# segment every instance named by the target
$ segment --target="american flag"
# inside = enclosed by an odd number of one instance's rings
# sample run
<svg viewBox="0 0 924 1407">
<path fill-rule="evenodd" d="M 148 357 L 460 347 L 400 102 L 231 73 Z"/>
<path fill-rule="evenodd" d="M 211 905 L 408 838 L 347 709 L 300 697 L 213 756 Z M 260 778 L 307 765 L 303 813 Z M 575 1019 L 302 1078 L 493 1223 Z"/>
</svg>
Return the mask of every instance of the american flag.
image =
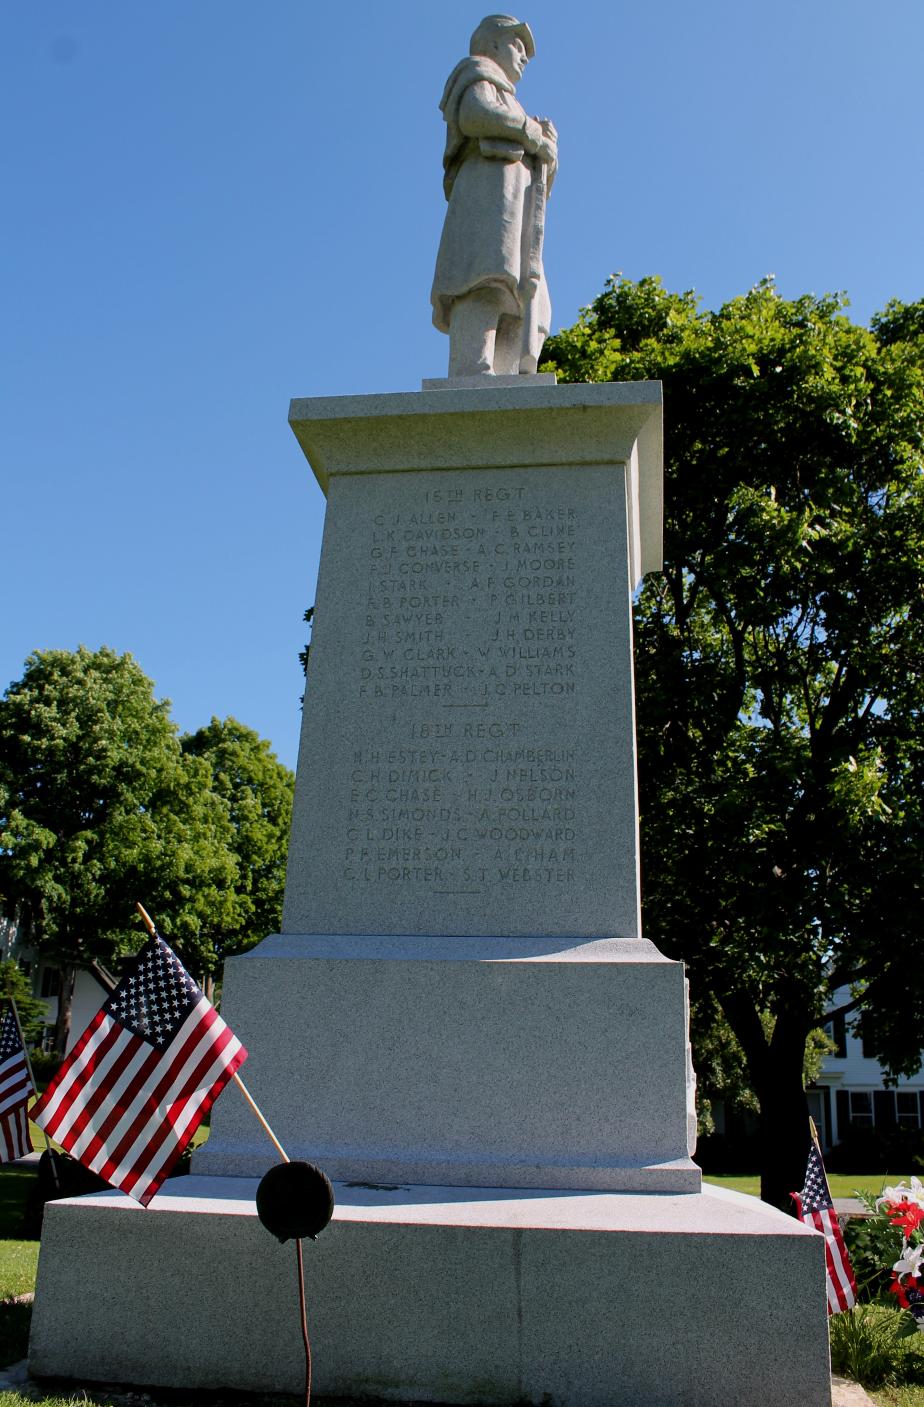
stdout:
<svg viewBox="0 0 924 1407">
<path fill-rule="evenodd" d="M 31 1113 L 34 1121 L 84 1165 L 146 1206 L 183 1152 L 212 1104 L 248 1054 L 162 939 L 154 933 L 139 952 L 130 969 L 88 1027 Z"/>
<path fill-rule="evenodd" d="M 7 1000 L 0 1026 L 0 1163 L 9 1162 L 22 1157 L 33 1150 L 28 1124 L 26 1106 L 35 1093 L 18 1024 L 12 1002 Z"/>
<path fill-rule="evenodd" d="M 826 1278 L 828 1311 L 829 1315 L 847 1310 L 855 1304 L 857 1287 L 830 1193 L 820 1151 L 813 1139 L 809 1153 L 804 1187 L 801 1192 L 791 1194 L 797 1205 L 797 1218 L 824 1234 L 826 1245 Z"/>
</svg>

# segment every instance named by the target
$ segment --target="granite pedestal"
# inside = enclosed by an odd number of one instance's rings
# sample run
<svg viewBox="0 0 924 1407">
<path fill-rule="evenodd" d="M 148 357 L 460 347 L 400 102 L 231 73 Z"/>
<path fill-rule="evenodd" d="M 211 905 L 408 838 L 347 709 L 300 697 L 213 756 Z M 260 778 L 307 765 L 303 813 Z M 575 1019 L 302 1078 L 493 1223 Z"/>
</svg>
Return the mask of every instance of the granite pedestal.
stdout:
<svg viewBox="0 0 924 1407">
<path fill-rule="evenodd" d="M 281 933 L 226 966 L 222 1013 L 251 1053 L 242 1073 L 290 1155 L 314 1160 L 339 1182 L 337 1219 L 309 1255 L 318 1388 L 332 1394 L 439 1402 L 590 1404 L 829 1404 L 823 1244 L 819 1236 L 760 1203 L 699 1190 L 684 973 L 642 938 L 640 920 L 631 597 L 641 575 L 660 566 L 661 422 L 659 385 L 561 386 L 531 383 L 292 403 L 291 424 L 328 499 Z M 36 1371 L 128 1381 L 294 1389 L 299 1347 L 287 1258 L 253 1222 L 253 1183 L 274 1157 L 234 1088 L 215 1105 L 210 1143 L 194 1157 L 192 1182 L 159 1196 L 145 1214 L 115 1196 L 49 1209 L 31 1354 Z M 131 1323 L 133 1299 L 171 1345 L 163 1354 Z M 79 1332 L 63 1333 L 64 1307 L 79 1277 L 84 1289 Z M 141 1285 L 125 1268 L 148 1265 Z"/>
</svg>

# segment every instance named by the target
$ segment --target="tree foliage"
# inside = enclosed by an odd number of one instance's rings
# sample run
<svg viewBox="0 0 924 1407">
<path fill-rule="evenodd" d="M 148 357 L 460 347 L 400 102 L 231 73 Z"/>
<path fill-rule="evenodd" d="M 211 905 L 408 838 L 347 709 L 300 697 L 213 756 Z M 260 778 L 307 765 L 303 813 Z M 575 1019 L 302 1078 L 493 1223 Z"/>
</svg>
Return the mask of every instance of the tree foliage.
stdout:
<svg viewBox="0 0 924 1407">
<path fill-rule="evenodd" d="M 201 760 L 208 766 L 210 790 L 224 803 L 231 828 L 231 846 L 236 866 L 233 914 L 217 929 L 213 940 L 217 957 L 241 952 L 280 927 L 285 877 L 285 868 L 294 784 L 294 774 L 277 759 L 268 742 L 249 728 L 230 717 L 222 721 L 214 717 L 207 726 L 181 739 L 184 756 Z"/>
<path fill-rule="evenodd" d="M 648 937 L 689 965 L 693 990 L 714 997 L 744 1052 L 764 1129 L 763 1194 L 782 1206 L 804 1172 L 806 1125 L 802 1070 L 807 1038 L 829 1010 L 835 988 L 848 983 L 861 1029 L 893 1074 L 917 1069 L 924 1040 L 924 966 L 918 958 L 924 849 L 922 702 L 924 698 L 924 304 L 891 303 L 868 329 L 850 323 L 837 296 L 782 299 L 768 280 L 714 312 L 702 311 L 693 293 L 671 294 L 653 277 L 634 283 L 614 277 L 575 326 L 548 340 L 545 361 L 565 380 L 663 379 L 665 407 L 665 566 L 639 593 L 635 616 L 644 914 Z"/>
<path fill-rule="evenodd" d="M 193 747 L 182 748 L 167 702 L 155 699 L 151 682 L 130 655 L 81 649 L 38 651 L 28 658 L 22 679 L 12 684 L 0 703 L 0 903 L 24 921 L 32 944 L 63 967 L 63 990 L 56 1041 L 60 1050 L 66 1041 L 76 968 L 96 959 L 109 966 L 141 944 L 142 932 L 133 907 L 139 898 L 156 917 L 159 928 L 194 974 L 214 973 L 224 950 L 222 934 L 240 934 L 249 917 L 263 918 L 253 896 L 266 886 L 249 871 L 239 803 L 215 781 L 211 757 Z M 268 873 L 271 860 L 263 855 L 258 864 Z M 284 855 L 284 835 L 276 837 Z"/>
</svg>

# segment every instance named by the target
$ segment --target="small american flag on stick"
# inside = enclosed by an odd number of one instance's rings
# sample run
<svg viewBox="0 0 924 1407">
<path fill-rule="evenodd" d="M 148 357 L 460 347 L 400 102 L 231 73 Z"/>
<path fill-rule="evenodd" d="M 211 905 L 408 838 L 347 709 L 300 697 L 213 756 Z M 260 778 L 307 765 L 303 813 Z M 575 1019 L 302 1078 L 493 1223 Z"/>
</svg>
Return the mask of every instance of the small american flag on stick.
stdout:
<svg viewBox="0 0 924 1407">
<path fill-rule="evenodd" d="M 815 1139 L 813 1125 L 813 1136 L 807 1164 L 805 1183 L 801 1192 L 791 1194 L 796 1203 L 798 1219 L 820 1231 L 826 1239 L 826 1278 L 828 1313 L 835 1314 L 850 1309 L 856 1302 L 856 1282 L 831 1196 L 819 1147 Z"/>
<path fill-rule="evenodd" d="M 26 1108 L 35 1091 L 19 1024 L 12 999 L 7 999 L 0 1022 L 0 1163 L 13 1161 L 33 1151 Z"/>
<path fill-rule="evenodd" d="M 114 1186 L 147 1206 L 188 1144 L 216 1099 L 248 1054 L 167 945 L 153 931 L 126 974 L 86 1030 L 31 1113 L 34 1121 L 78 1160 Z"/>
</svg>

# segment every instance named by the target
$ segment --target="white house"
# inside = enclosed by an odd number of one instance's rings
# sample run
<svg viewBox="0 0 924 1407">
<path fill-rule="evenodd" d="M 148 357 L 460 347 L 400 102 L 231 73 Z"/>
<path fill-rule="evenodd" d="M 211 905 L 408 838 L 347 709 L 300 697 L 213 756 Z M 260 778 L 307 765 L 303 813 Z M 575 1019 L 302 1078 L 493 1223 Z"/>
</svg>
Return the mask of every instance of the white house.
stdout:
<svg viewBox="0 0 924 1407">
<path fill-rule="evenodd" d="M 814 1087 L 808 1091 L 809 1105 L 825 1149 L 839 1143 L 851 1128 L 888 1130 L 896 1127 L 919 1128 L 924 1124 L 924 1070 L 920 1068 L 912 1078 L 900 1078 L 895 1087 L 885 1088 L 883 1068 L 878 1061 L 865 1053 L 862 1040 L 851 1028 L 851 1019 L 849 1015 L 836 1017 L 824 1027 L 837 1045 L 836 1053 L 826 1057 Z M 843 987 L 835 995 L 835 1002 L 844 1003 L 850 1000 L 849 990 Z"/>
</svg>

